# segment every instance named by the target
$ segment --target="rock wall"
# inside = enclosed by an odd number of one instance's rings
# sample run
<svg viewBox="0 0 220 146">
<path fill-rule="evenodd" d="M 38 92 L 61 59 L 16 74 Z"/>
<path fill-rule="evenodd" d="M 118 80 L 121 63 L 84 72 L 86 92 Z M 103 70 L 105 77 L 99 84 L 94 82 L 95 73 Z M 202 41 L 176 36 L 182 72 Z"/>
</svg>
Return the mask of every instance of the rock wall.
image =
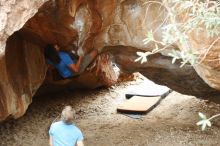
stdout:
<svg viewBox="0 0 220 146">
<path fill-rule="evenodd" d="M 162 27 L 168 23 L 164 21 L 167 15 L 165 10 L 157 4 L 144 5 L 144 1 L 138 0 L 52 0 L 48 1 L 44 0 L 34 0 L 30 1 L 24 0 L 2 0 L 0 4 L 0 76 L 0 121 L 10 116 L 16 118 L 23 115 L 28 106 L 31 102 L 32 98 L 36 91 L 42 84 L 46 76 L 47 69 L 43 55 L 43 49 L 46 44 L 50 43 L 57 44 L 63 48 L 69 44 L 73 44 L 77 45 L 79 49 L 83 49 L 86 54 L 93 49 L 97 49 L 100 55 L 92 65 L 90 71 L 85 71 L 82 75 L 67 83 L 58 82 L 61 86 L 66 85 L 77 85 L 75 83 L 84 87 L 94 88 L 100 85 L 110 86 L 118 79 L 113 70 L 110 59 L 106 55 L 106 53 L 112 53 L 116 62 L 123 71 L 131 73 L 138 71 L 158 84 L 162 84 L 184 94 L 189 94 L 199 96 L 219 94 L 220 84 L 219 75 L 219 64 L 216 58 L 219 53 L 219 41 L 217 41 L 202 63 L 197 66 L 186 66 L 179 69 L 179 61 L 175 64 L 171 64 L 171 58 L 165 55 L 175 48 L 183 49 L 178 44 L 174 44 L 159 54 L 152 55 L 147 63 L 144 64 L 134 63 L 137 51 L 151 51 L 155 48 L 153 44 L 144 45 L 143 41 L 148 31 L 153 30 L 156 40 L 162 40 Z M 197 50 L 206 46 L 213 41 L 203 35 L 201 39 L 193 33 L 189 36 L 190 40 Z M 46 80 L 43 85 L 49 84 L 58 85 L 55 83 L 50 83 Z M 88 78 L 92 84 L 87 84 Z M 214 59 L 214 62 L 210 62 L 210 60 Z M 19 31 L 11 35 L 18 30 Z"/>
<path fill-rule="evenodd" d="M 56 43 L 61 46 L 74 40 L 74 36 L 77 35 L 76 30 L 67 29 L 66 25 L 73 21 L 71 16 L 67 15 L 62 5 L 66 6 L 65 1 L 51 1 L 45 4 L 53 7 L 55 4 L 56 10 L 59 9 L 58 12 L 52 10 L 50 11 L 43 6 L 35 16 L 31 18 L 38 10 L 40 6 L 44 1 L 33 1 L 29 2 L 25 1 L 8 1 L 4 3 L 1 1 L 1 19 L 2 20 L 1 27 L 1 34 L 0 38 L 1 42 L 0 67 L 0 121 L 10 117 L 17 118 L 23 115 L 31 102 L 32 102 L 32 98 L 41 85 L 43 84 L 42 88 L 46 86 L 62 88 L 68 87 L 73 87 L 77 86 L 83 88 L 94 88 L 102 86 L 110 86 L 116 82 L 118 78 L 112 67 L 112 63 L 108 54 L 104 54 L 97 57 L 94 63 L 90 65 L 90 70 L 86 70 L 82 75 L 67 82 L 65 81 L 58 81 L 48 82 L 47 77 L 47 67 L 43 53 L 43 47 L 48 43 Z M 53 17 L 49 17 L 45 20 L 38 20 L 34 22 L 38 15 L 41 17 L 41 10 L 44 10 L 43 16 L 49 12 L 55 16 Z M 59 16 L 61 20 L 56 24 L 54 30 L 51 25 L 46 24 L 53 24 L 58 19 Z M 34 29 L 27 28 L 27 26 L 33 23 L 34 25 Z M 54 31 L 59 34 L 54 35 L 50 33 Z M 58 42 L 53 40 L 57 40 L 56 35 L 60 38 Z M 26 24 L 25 23 L 28 19 L 32 20 Z M 71 31 L 75 35 L 70 35 Z M 26 25 L 21 29 L 20 29 L 24 24 Z M 71 21 L 67 20 L 71 17 Z M 44 25 L 38 25 L 38 23 L 42 24 Z"/>
<path fill-rule="evenodd" d="M 131 46 L 137 49 L 137 51 L 150 51 L 154 48 L 153 44 L 144 45 L 142 40 L 145 38 L 148 31 L 153 30 L 157 40 L 161 40 L 162 26 L 167 25 L 163 22 L 166 16 L 166 11 L 157 4 L 144 5 L 142 1 L 134 0 L 120 0 L 104 1 L 100 0 L 86 1 L 75 0 L 77 1 L 68 1 L 65 6 L 62 2 L 53 5 L 49 3 L 43 7 L 37 15 L 26 24 L 26 27 L 32 30 L 35 30 L 37 34 L 46 39 L 47 37 L 43 36 L 45 33 L 50 34 L 47 40 L 60 45 L 64 46 L 70 42 L 75 43 L 81 48 L 85 49 L 86 52 L 92 48 L 102 50 L 105 46 Z M 214 64 L 209 62 L 208 64 L 204 62 L 201 64 L 193 67 L 191 72 L 195 77 L 197 73 L 199 74 L 198 78 L 202 78 L 210 87 L 218 89 L 218 71 L 215 71 L 219 64 L 215 58 L 219 56 L 213 55 L 219 48 L 218 41 L 211 50 L 207 56 L 211 56 L 206 60 L 211 60 L 214 56 L 215 61 L 216 60 Z M 212 42 L 209 38 L 205 37 L 201 38 L 195 35 L 196 33 L 191 37 L 191 42 L 197 50 L 206 46 Z M 175 86 L 175 89 L 181 93 L 197 95 L 198 90 L 194 92 L 187 91 L 188 87 L 185 87 L 185 82 L 177 84 L 173 83 L 169 86 Z M 167 54 L 170 50 L 179 44 L 175 44 L 169 48 L 162 54 Z M 124 52 L 119 52 L 122 54 L 128 50 L 124 47 Z M 53 12 L 57 10 L 61 12 L 54 14 Z M 45 22 L 48 24 L 46 25 L 38 22 Z M 175 70 L 182 70 L 176 66 Z M 165 85 L 164 81 L 160 83 Z M 59 28 L 55 27 L 59 24 Z M 212 65 L 214 69 L 210 69 Z M 188 73 L 188 69 L 184 71 Z M 197 72 L 193 72 L 195 68 Z M 66 22 L 64 23 L 60 24 L 60 22 Z M 206 41 L 200 41 L 202 40 L 208 40 Z M 46 11 L 51 10 L 46 13 Z M 49 22 L 45 20 L 50 20 Z M 45 25 L 47 29 L 45 30 Z M 49 19 L 53 18 L 53 20 Z M 180 50 L 181 46 L 179 46 Z"/>
<path fill-rule="evenodd" d="M 0 46 L 0 55 L 3 55 L 5 51 L 6 43 L 8 37 L 13 33 L 21 28 L 26 22 L 29 19 L 37 12 L 39 8 L 43 3 L 47 1 L 48 0 L 33 0 L 29 1 L 25 0 L 1 0 L 0 3 Z"/>
<path fill-rule="evenodd" d="M 32 97 L 34 93 L 40 85 L 43 80 L 43 76 L 40 83 L 37 76 L 36 78 L 33 68 L 38 67 L 42 65 L 42 59 L 34 63 L 28 60 L 35 59 L 39 60 L 42 56 L 39 55 L 39 49 L 27 49 L 27 45 L 32 48 L 36 48 L 38 47 L 27 42 L 21 41 L 21 39 L 15 39 L 15 35 L 10 38 L 12 39 L 7 40 L 13 33 L 21 28 L 26 22 L 29 19 L 36 13 L 38 9 L 46 0 L 34 0 L 30 1 L 24 0 L 1 0 L 0 3 L 0 65 L 0 122 L 9 116 L 16 118 L 24 114 L 28 106 L 31 102 Z M 22 73 L 21 75 L 22 71 L 28 73 L 26 77 Z M 6 48 L 6 41 L 10 44 Z M 19 64 L 20 61 L 23 62 L 23 65 Z M 25 54 L 29 54 L 26 58 Z M 40 72 L 44 70 L 44 68 L 42 68 Z M 21 48 L 24 51 L 20 51 Z M 19 45 L 18 50 L 16 49 Z M 26 45 L 26 47 L 23 46 Z"/>
<path fill-rule="evenodd" d="M 14 33 L 7 41 L 7 45 L 4 57 L 1 58 L 1 62 L 0 66 L 1 70 L 1 75 L 0 90 L 1 88 L 0 97 L 0 110 L 1 108 L 0 116 L 0 120 L 2 120 L 9 116 L 17 118 L 24 114 L 28 106 L 32 102 L 32 97 L 35 93 L 44 80 L 46 69 L 44 57 L 41 50 L 38 46 L 27 41 L 18 33 Z"/>
<path fill-rule="evenodd" d="M 159 53 L 149 56 L 147 62 L 143 64 L 141 64 L 138 62 L 133 62 L 136 58 L 136 53 L 138 49 L 132 47 L 122 46 L 116 46 L 112 47 L 107 47 L 103 49 L 106 50 L 112 53 L 115 58 L 116 63 L 118 64 L 121 70 L 128 73 L 139 72 L 151 80 L 158 84 L 166 85 L 167 86 L 174 90 L 184 94 L 194 95 L 195 96 L 200 97 L 207 96 L 205 97 L 219 95 L 220 91 L 216 89 L 212 88 L 202 80 L 191 65 L 186 65 L 181 68 L 179 67 L 181 64 L 181 60 L 177 60 L 175 64 L 172 64 L 172 58 L 167 56 L 165 56 Z M 124 53 L 124 50 L 126 50 L 126 53 Z"/>
</svg>

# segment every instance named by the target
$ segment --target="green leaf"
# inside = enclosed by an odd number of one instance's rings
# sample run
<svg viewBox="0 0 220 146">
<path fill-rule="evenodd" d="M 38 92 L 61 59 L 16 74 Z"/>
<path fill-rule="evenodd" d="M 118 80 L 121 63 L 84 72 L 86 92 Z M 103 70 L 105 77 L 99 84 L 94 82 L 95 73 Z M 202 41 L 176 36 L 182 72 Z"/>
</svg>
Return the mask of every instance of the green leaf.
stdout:
<svg viewBox="0 0 220 146">
<path fill-rule="evenodd" d="M 143 57 L 139 57 L 133 61 L 137 62 L 140 61 L 142 58 Z"/>
<path fill-rule="evenodd" d="M 141 61 L 141 64 L 145 63 L 146 61 L 147 63 L 147 56 L 145 57 L 143 57 Z"/>
<path fill-rule="evenodd" d="M 145 53 L 143 52 L 137 52 L 135 53 L 139 56 L 144 56 Z"/>
<path fill-rule="evenodd" d="M 151 41 L 149 40 L 147 38 L 143 40 L 144 44 L 145 45 L 146 45 Z"/>
<path fill-rule="evenodd" d="M 202 120 L 196 123 L 197 127 L 198 126 L 203 124 L 205 122 Z"/>
<path fill-rule="evenodd" d="M 206 120 L 207 124 L 206 122 L 207 126 L 211 127 L 211 122 L 208 120 Z"/>
<path fill-rule="evenodd" d="M 153 31 L 151 29 L 147 34 L 147 38 L 152 41 L 154 41 L 155 40 L 153 35 Z"/>
<path fill-rule="evenodd" d="M 207 119 L 205 115 L 203 113 L 199 112 L 198 114 L 201 119 Z"/>
<path fill-rule="evenodd" d="M 205 130 L 206 126 L 207 125 L 203 123 L 201 128 L 203 132 Z"/>
<path fill-rule="evenodd" d="M 133 61 L 137 62 L 140 61 L 141 61 L 141 64 L 144 64 L 142 63 L 147 62 L 147 56 L 153 53 L 149 52 L 136 52 L 136 53 L 139 57 Z"/>
<path fill-rule="evenodd" d="M 174 64 L 177 58 L 175 56 L 172 60 L 172 64 Z"/>
<path fill-rule="evenodd" d="M 209 119 L 207 119 L 205 115 L 203 113 L 199 112 L 198 115 L 199 113 L 199 117 L 203 120 L 200 120 L 200 121 L 196 123 L 196 125 L 201 126 L 201 130 L 204 131 L 207 126 L 211 127 L 211 123 Z"/>
</svg>

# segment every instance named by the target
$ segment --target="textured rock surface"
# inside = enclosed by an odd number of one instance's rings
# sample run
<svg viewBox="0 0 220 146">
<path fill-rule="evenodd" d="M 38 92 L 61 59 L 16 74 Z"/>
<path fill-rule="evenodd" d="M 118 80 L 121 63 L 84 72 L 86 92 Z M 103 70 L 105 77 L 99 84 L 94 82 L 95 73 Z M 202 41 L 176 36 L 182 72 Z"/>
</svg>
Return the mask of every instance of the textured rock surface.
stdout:
<svg viewBox="0 0 220 146">
<path fill-rule="evenodd" d="M 147 63 L 142 64 L 135 62 L 136 56 L 135 52 L 138 51 L 136 48 L 130 47 L 120 46 L 116 46 L 118 47 L 112 47 L 104 48 L 109 51 L 114 55 L 116 63 L 120 65 L 119 67 L 125 72 L 129 73 L 136 72 L 134 71 L 139 72 L 151 80 L 158 84 L 166 85 L 167 86 L 174 90 L 175 90 L 184 94 L 191 94 L 198 97 L 203 96 L 211 96 L 215 95 L 220 94 L 220 91 L 219 91 L 208 86 L 198 75 L 195 71 L 192 66 L 188 65 L 186 65 L 181 68 L 179 66 L 181 65 L 179 60 L 174 64 L 171 63 L 172 59 L 171 57 L 160 55 L 162 54 L 155 54 L 148 57 L 148 59 Z M 124 50 L 126 50 L 126 53 L 124 53 Z"/>
<path fill-rule="evenodd" d="M 103 0 L 83 1 L 78 0 L 72 1 L 71 0 L 64 3 L 60 1 L 57 3 L 50 2 L 46 3 L 32 19 L 25 25 L 24 29 L 31 31 L 44 39 L 44 41 L 58 44 L 63 47 L 69 43 L 74 43 L 87 52 L 93 48 L 103 51 L 103 48 L 109 46 L 125 46 L 122 51 L 118 51 L 118 57 L 121 53 L 122 57 L 129 49 L 128 45 L 132 47 L 137 51 L 151 51 L 155 48 L 153 44 L 144 45 L 142 40 L 145 38 L 148 31 L 153 30 L 156 39 L 161 40 L 162 33 L 161 35 L 162 26 L 167 25 L 163 22 L 166 17 L 166 11 L 161 8 L 158 4 L 143 5 L 143 2 L 138 0 L 111 0 L 101 1 Z M 158 83 L 165 84 L 179 92 L 186 94 L 199 95 L 203 95 L 210 89 L 210 93 L 215 91 L 208 87 L 210 86 L 218 90 L 218 71 L 217 69 L 219 64 L 207 64 L 205 59 L 202 64 L 195 66 L 196 72 L 195 72 L 193 67 L 187 67 L 179 69 L 177 64 L 167 69 L 170 74 L 169 77 L 165 74 L 161 74 L 165 80 L 157 81 Z M 205 47 L 209 44 L 211 44 L 211 40 L 207 38 L 198 39 L 199 37 L 192 34 L 191 38 L 191 42 L 197 49 Z M 178 78 L 178 75 L 174 71 L 184 73 L 184 80 L 181 81 L 181 75 L 179 77 L 180 81 L 176 82 L 172 77 Z M 149 71 L 146 76 L 156 80 L 157 73 Z M 198 80 L 202 82 L 201 77 L 209 86 L 204 83 L 207 88 L 208 89 L 203 92 L 197 89 L 203 89 L 203 87 Z M 129 71 L 137 71 L 138 69 L 136 64 L 132 64 Z M 166 50 L 161 53 L 166 54 L 177 45 L 173 45 Z M 127 58 L 123 58 L 125 62 L 120 62 L 122 67 L 128 65 Z M 172 65 L 170 63 L 157 66 L 158 67 L 164 68 Z M 210 51 L 206 58 L 215 56 L 217 55 L 212 55 L 215 51 Z M 190 88 L 186 86 L 187 75 L 190 82 Z M 194 83 L 190 80 L 192 76 L 197 79 Z M 216 42 L 215 47 L 216 53 L 218 51 L 219 47 Z M 136 52 L 131 52 L 134 54 L 128 54 L 127 56 L 133 56 Z M 208 40 L 203 42 L 202 39 Z"/>
<path fill-rule="evenodd" d="M 115 60 L 123 70 L 130 73 L 138 71 L 159 84 L 165 85 L 179 92 L 199 96 L 220 94 L 216 89 L 220 89 L 219 70 L 219 66 L 218 61 L 210 63 L 208 59 L 216 59 L 219 51 L 219 41 L 210 51 L 202 64 L 194 67 L 188 66 L 179 69 L 179 63 L 171 64 L 171 58 L 163 55 L 170 51 L 175 46 L 171 46 L 161 54 L 156 54 L 150 57 L 146 65 L 132 62 L 137 58 L 136 51 L 152 51 L 154 48 L 153 44 L 144 45 L 142 40 L 146 37 L 146 33 L 150 30 L 154 30 L 155 38 L 161 40 L 161 27 L 167 24 L 163 23 L 167 13 L 158 4 L 145 5 L 139 0 L 52 0 L 45 2 L 46 0 L 34 0 L 30 1 L 24 0 L 2 0 L 0 4 L 0 65 L 0 121 L 9 116 L 16 118 L 23 114 L 30 103 L 35 92 L 43 82 L 46 74 L 46 66 L 42 51 L 45 44 L 50 43 L 57 44 L 64 48 L 67 44 L 72 43 L 83 49 L 86 53 L 93 49 L 98 49 L 103 55 L 97 59 L 92 70 L 86 71 L 79 77 L 67 83 L 58 82 L 62 85 L 67 84 L 71 85 L 75 83 L 82 86 L 92 88 L 101 85 L 109 86 L 115 82 L 117 77 L 113 72 L 111 64 L 105 53 L 110 52 L 115 56 Z M 197 50 L 212 42 L 205 37 L 199 38 L 192 34 L 191 41 Z M 24 25 L 22 29 L 8 39 L 11 34 L 21 28 Z M 7 38 L 7 47 L 5 47 Z M 89 80 L 91 84 L 86 83 Z M 40 7 L 43 2 L 45 3 Z"/>
<path fill-rule="evenodd" d="M 21 28 L 26 22 L 29 19 L 36 13 L 38 9 L 46 0 L 34 0 L 30 1 L 24 0 L 1 0 L 0 3 L 0 121 L 6 118 L 11 115 L 16 118 L 24 114 L 28 106 L 31 102 L 32 97 L 40 85 L 43 80 L 44 80 L 42 74 L 44 74 L 45 70 L 42 66 L 44 62 L 43 58 L 38 47 L 30 43 L 24 41 L 15 35 L 11 37 L 11 39 L 7 41 L 8 37 L 13 33 Z M 34 68 L 39 68 L 39 72 L 34 72 Z M 10 45 L 6 47 L 6 40 Z M 33 63 L 32 60 L 36 60 Z M 40 75 L 36 74 L 40 72 Z"/>
<path fill-rule="evenodd" d="M 5 52 L 5 47 L 7 38 L 13 33 L 21 28 L 26 22 L 29 19 L 36 13 L 38 9 L 43 3 L 47 1 L 48 0 L 30 0 L 32 1 L 24 0 L 1 0 L 0 3 L 0 46 L 0 55 Z"/>
<path fill-rule="evenodd" d="M 46 68 L 43 54 L 38 46 L 27 41 L 18 33 L 14 33 L 7 41 L 7 45 L 6 49 L 5 54 L 0 60 L 0 71 L 1 69 L 0 84 L 0 120 L 4 119 L 10 115 L 15 118 L 16 118 L 24 114 L 28 106 L 32 102 L 32 97 L 42 83 L 44 79 L 46 71 Z"/>
<path fill-rule="evenodd" d="M 193 47 L 196 51 L 201 53 L 202 55 L 203 53 L 201 64 L 194 66 L 194 68 L 199 75 L 210 87 L 220 90 L 220 63 L 219 59 L 220 45 L 220 36 L 218 36 L 218 42 L 217 40 L 216 42 L 217 38 L 212 38 L 212 39 L 207 37 L 207 34 L 204 33 L 199 35 L 199 36 L 195 33 L 192 38 L 191 41 L 191 42 L 193 45 Z M 211 48 L 210 45 L 213 45 Z M 206 40 L 204 41 L 200 41 L 202 40 Z M 200 38 L 201 40 L 199 40 Z"/>
</svg>

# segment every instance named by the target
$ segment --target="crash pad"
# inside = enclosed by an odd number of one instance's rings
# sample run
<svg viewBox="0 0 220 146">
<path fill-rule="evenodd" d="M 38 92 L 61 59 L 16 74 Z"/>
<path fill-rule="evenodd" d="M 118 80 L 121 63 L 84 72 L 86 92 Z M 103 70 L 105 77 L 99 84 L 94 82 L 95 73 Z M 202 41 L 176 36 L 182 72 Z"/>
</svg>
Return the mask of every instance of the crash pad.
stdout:
<svg viewBox="0 0 220 146">
<path fill-rule="evenodd" d="M 170 93 L 171 91 L 168 87 L 156 84 L 153 82 L 149 80 L 145 80 L 144 82 L 139 85 L 134 85 L 129 87 L 129 88 L 125 93 L 125 97 L 128 99 L 132 97 L 133 96 L 150 96 L 148 97 L 155 96 L 160 96 L 164 97 Z"/>
<path fill-rule="evenodd" d="M 153 109 L 156 105 L 158 105 L 162 98 L 161 96 L 149 97 L 145 97 L 147 98 L 140 96 L 133 96 L 124 103 L 120 105 L 117 109 L 118 112 L 129 113 L 142 113 L 140 114 L 146 113 Z"/>
</svg>

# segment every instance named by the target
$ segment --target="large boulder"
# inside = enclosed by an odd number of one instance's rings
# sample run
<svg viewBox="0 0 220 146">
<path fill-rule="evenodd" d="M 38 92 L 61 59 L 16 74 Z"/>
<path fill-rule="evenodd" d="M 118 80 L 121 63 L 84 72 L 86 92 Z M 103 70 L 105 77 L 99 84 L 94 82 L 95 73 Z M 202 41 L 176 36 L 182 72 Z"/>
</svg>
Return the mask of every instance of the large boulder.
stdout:
<svg viewBox="0 0 220 146">
<path fill-rule="evenodd" d="M 0 25 L 0 121 L 10 116 L 14 118 L 22 116 L 30 103 L 34 94 L 42 84 L 47 85 L 56 85 L 64 87 L 64 85 L 79 85 L 86 88 L 92 88 L 100 86 L 110 86 L 116 82 L 117 78 L 112 68 L 111 59 L 105 55 L 111 53 L 115 61 L 124 72 L 132 73 L 138 71 L 147 77 L 159 84 L 165 85 L 181 93 L 199 96 L 214 95 L 219 94 L 220 85 L 219 72 L 219 64 L 216 58 L 219 53 L 219 39 L 214 45 L 202 62 L 196 66 L 191 66 L 187 65 L 182 68 L 179 67 L 181 61 L 178 61 L 174 64 L 171 63 L 172 58 L 166 55 L 174 48 L 179 47 L 180 51 L 183 48 L 177 44 L 173 44 L 165 50 L 149 57 L 147 63 L 141 64 L 133 61 L 139 56 L 135 55 L 137 51 L 151 51 L 155 48 L 153 43 L 143 44 L 143 39 L 145 39 L 147 32 L 151 30 L 153 31 L 157 40 L 162 40 L 162 26 L 165 26 L 168 22 L 163 20 L 167 17 L 167 12 L 159 5 L 155 3 L 147 4 L 139 0 L 55 0 L 51 0 L 46 2 L 46 0 L 22 0 L 18 1 L 14 0 L 0 1 L 0 19 L 2 23 Z M 100 57 L 90 66 L 91 70 L 87 70 L 80 76 L 69 82 L 47 82 L 45 79 L 51 76 L 47 74 L 47 68 L 43 54 L 43 47 L 49 43 L 57 44 L 62 47 L 72 43 L 83 49 L 86 54 L 94 49 L 98 49 Z M 193 32 L 189 37 L 195 49 L 198 50 L 210 44 L 212 41 L 203 34 L 200 40 Z M 210 59 L 216 62 L 209 63 Z M 19 31 L 11 35 L 18 30 Z"/>
<path fill-rule="evenodd" d="M 45 23 L 45 28 L 42 24 L 38 29 L 37 24 L 41 22 L 36 22 L 36 26 L 32 30 L 28 28 L 25 23 L 32 17 L 31 21 L 37 16 L 32 16 L 37 12 L 39 8 L 46 0 L 28 2 L 24 0 L 21 1 L 0 1 L 0 18 L 1 22 L 0 31 L 1 36 L 0 51 L 0 121 L 10 117 L 13 118 L 17 118 L 23 115 L 32 101 L 32 98 L 40 86 L 47 89 L 50 85 L 54 90 L 54 87 L 59 88 L 67 87 L 66 85 L 73 87 L 90 88 L 94 88 L 102 86 L 106 86 L 108 87 L 116 83 L 118 76 L 113 69 L 111 60 L 108 54 L 99 55 L 87 70 L 86 70 L 78 77 L 68 81 L 48 81 L 47 70 L 47 65 L 43 53 L 43 47 L 48 43 L 56 43 L 60 45 L 67 43 L 67 40 L 73 40 L 72 35 L 68 35 L 71 29 L 67 29 L 61 23 L 67 24 L 71 21 L 59 23 L 56 31 L 60 32 L 59 43 L 53 41 L 54 36 L 49 36 L 51 31 L 49 24 L 47 27 L 46 23 L 52 23 L 56 21 L 52 20 L 41 21 Z M 61 8 L 65 4 L 52 1 L 45 4 L 48 5 L 58 4 L 57 8 Z M 40 14 L 42 9 L 47 11 L 44 5 L 36 15 Z M 46 30 L 39 33 L 35 31 L 44 29 Z M 69 14 L 68 16 L 62 16 L 63 19 L 69 18 Z M 56 15 L 61 14 L 66 11 L 61 11 Z M 67 34 L 67 38 L 63 36 L 62 33 Z M 52 13 L 57 14 L 53 11 L 49 11 Z M 48 34 L 46 29 L 49 29 Z M 38 35 L 43 33 L 43 36 Z"/>
<path fill-rule="evenodd" d="M 0 3 L 0 27 L 0 55 L 4 54 L 5 50 L 6 42 L 9 36 L 13 33 L 21 28 L 27 21 L 29 19 L 36 13 L 41 5 L 48 0 L 34 0 L 30 1 L 24 0 L 1 0 Z"/>
<path fill-rule="evenodd" d="M 3 120 L 11 115 L 15 118 L 17 118 L 24 114 L 28 106 L 32 102 L 32 97 L 44 79 L 43 72 L 45 72 L 45 68 L 40 66 L 44 63 L 41 53 L 37 45 L 33 45 L 28 42 L 23 41 L 20 37 L 16 37 L 16 35 L 11 36 L 14 32 L 20 29 L 26 22 L 29 19 L 37 12 L 39 8 L 46 0 L 34 0 L 30 1 L 24 0 L 1 0 L 0 3 L 0 66 L 0 121 Z M 41 67 L 37 72 L 35 72 L 38 67 Z M 10 35 L 12 38 L 8 39 Z M 6 46 L 6 40 L 8 45 Z"/>
</svg>

